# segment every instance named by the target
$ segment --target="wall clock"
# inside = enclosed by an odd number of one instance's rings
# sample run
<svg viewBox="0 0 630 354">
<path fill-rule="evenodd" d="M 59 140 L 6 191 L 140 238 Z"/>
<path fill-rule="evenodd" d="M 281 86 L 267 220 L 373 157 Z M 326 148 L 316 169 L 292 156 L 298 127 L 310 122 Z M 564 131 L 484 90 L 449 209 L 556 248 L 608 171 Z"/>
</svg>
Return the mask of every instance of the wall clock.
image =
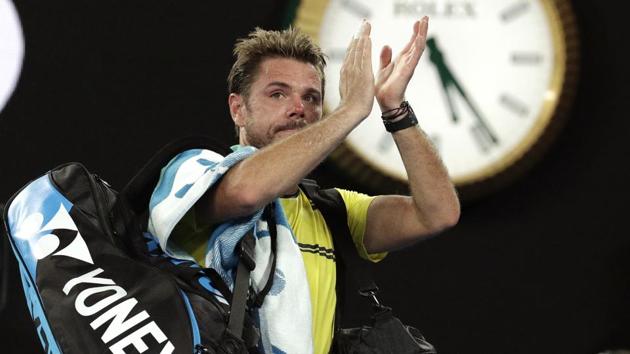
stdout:
<svg viewBox="0 0 630 354">
<path fill-rule="evenodd" d="M 389 44 L 395 53 L 408 41 L 414 21 L 427 14 L 430 19 L 427 47 L 407 91 L 407 97 L 419 118 L 421 126 L 434 143 L 461 195 L 466 199 L 483 195 L 505 185 L 524 172 L 541 156 L 561 127 L 575 90 L 578 66 L 578 40 L 574 15 L 568 0 L 471 0 L 467 1 L 416 0 L 302 0 L 296 7 L 294 24 L 315 38 L 328 56 L 325 107 L 330 110 L 339 103 L 338 84 L 339 72 L 347 44 L 364 17 L 372 23 L 373 56 L 374 68 L 378 67 L 378 54 L 382 45 Z M 372 114 L 348 136 L 344 144 L 331 155 L 331 159 L 356 181 L 384 193 L 405 189 L 406 175 L 392 137 L 381 127 L 379 106 L 375 104 Z"/>
</svg>

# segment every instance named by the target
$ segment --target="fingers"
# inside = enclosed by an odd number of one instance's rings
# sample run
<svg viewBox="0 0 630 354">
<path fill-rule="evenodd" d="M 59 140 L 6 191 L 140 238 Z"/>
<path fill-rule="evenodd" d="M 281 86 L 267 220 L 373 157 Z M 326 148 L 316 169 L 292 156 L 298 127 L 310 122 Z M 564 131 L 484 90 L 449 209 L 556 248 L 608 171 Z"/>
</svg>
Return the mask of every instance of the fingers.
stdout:
<svg viewBox="0 0 630 354">
<path fill-rule="evenodd" d="M 423 52 L 426 45 L 426 41 L 428 29 L 428 17 L 424 16 L 422 20 L 414 24 L 414 31 L 416 35 L 413 46 L 412 45 L 411 60 L 413 62 L 418 62 Z"/>
<path fill-rule="evenodd" d="M 366 40 L 369 41 L 369 37 L 371 30 L 371 25 L 367 21 L 363 20 L 357 34 L 353 36 L 347 49 L 344 60 L 344 64 L 351 66 L 359 64 L 362 60 L 366 44 Z"/>
<path fill-rule="evenodd" d="M 365 19 L 361 24 L 357 33 L 353 38 L 347 50 L 343 65 L 341 69 L 340 92 L 342 98 L 349 95 L 356 95 L 357 92 L 370 93 L 373 95 L 374 76 L 373 76 L 371 55 L 372 45 L 370 36 L 371 26 Z M 372 86 L 372 92 L 368 89 Z"/>
<path fill-rule="evenodd" d="M 366 69 L 371 75 L 372 73 L 372 61 L 371 57 L 372 49 L 372 42 L 370 37 L 369 36 L 369 29 L 367 35 L 363 37 L 364 44 L 363 45 L 363 50 L 362 52 L 360 65 Z M 369 28 L 370 27 L 369 23 L 367 23 L 367 27 Z"/>
<path fill-rule="evenodd" d="M 426 37 L 428 29 L 428 18 L 429 17 L 425 16 L 419 21 L 414 22 L 412 35 L 409 41 L 403 49 L 401 50 L 400 55 L 404 55 L 409 53 L 413 53 L 418 47 L 419 42 L 422 42 L 422 48 L 424 48 L 424 41 L 426 41 Z"/>
<path fill-rule="evenodd" d="M 350 61 L 354 61 L 354 52 L 358 41 L 356 37 L 354 36 L 353 36 L 347 49 L 346 52 L 344 60 L 344 65 L 351 65 Z"/>
<path fill-rule="evenodd" d="M 405 46 L 401 51 L 402 52 L 399 53 L 404 54 L 410 51 L 411 48 L 416 40 L 420 26 L 420 21 L 415 21 L 413 27 L 413 32 L 408 42 Z"/>
<path fill-rule="evenodd" d="M 380 62 L 377 82 L 382 82 L 388 78 L 391 74 L 394 68 L 394 65 L 392 61 L 392 49 L 388 46 L 384 46 L 381 51 L 380 56 Z"/>
<path fill-rule="evenodd" d="M 359 29 L 359 36 L 368 36 L 369 38 L 371 31 L 371 25 L 368 21 L 364 19 Z"/>
<path fill-rule="evenodd" d="M 426 38 L 428 30 L 428 28 L 429 18 L 426 16 L 424 16 L 418 25 L 418 32 L 419 36 Z"/>
<path fill-rule="evenodd" d="M 371 63 L 371 41 L 370 37 L 371 27 L 370 23 L 363 19 L 358 35 L 358 41 L 355 53 L 354 52 L 355 57 L 354 64 L 360 66 L 364 63 L 367 51 L 368 58 Z"/>
<path fill-rule="evenodd" d="M 418 29 L 416 37 L 416 43 L 422 48 L 424 48 L 426 43 L 427 36 L 428 30 L 428 26 L 429 18 L 425 15 L 420 22 L 418 24 Z"/>
<path fill-rule="evenodd" d="M 372 69 L 372 64 L 371 55 L 372 45 L 370 36 L 371 26 L 368 22 L 364 20 L 353 39 L 346 53 L 346 57 L 342 66 L 339 87 L 342 101 L 340 104 L 346 105 L 356 111 L 361 112 L 360 117 L 365 118 L 371 110 L 374 98 L 374 75 Z"/>
<path fill-rule="evenodd" d="M 388 66 L 391 61 L 392 57 L 392 48 L 386 45 L 382 49 L 380 55 L 380 65 L 379 69 L 383 69 Z"/>
</svg>

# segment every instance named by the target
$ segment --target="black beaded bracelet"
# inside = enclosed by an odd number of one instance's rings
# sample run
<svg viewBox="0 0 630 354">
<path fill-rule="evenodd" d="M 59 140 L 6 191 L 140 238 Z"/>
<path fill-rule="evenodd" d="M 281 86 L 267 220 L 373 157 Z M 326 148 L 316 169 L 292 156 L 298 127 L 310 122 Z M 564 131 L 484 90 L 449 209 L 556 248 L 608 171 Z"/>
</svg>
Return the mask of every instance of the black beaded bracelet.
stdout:
<svg viewBox="0 0 630 354">
<path fill-rule="evenodd" d="M 400 107 L 384 112 L 381 117 L 383 121 L 385 127 L 388 132 L 393 133 L 400 130 L 405 129 L 418 124 L 417 118 L 413 110 L 407 101 L 403 101 Z"/>
<path fill-rule="evenodd" d="M 399 107 L 395 108 L 382 112 L 381 118 L 384 120 L 392 120 L 403 115 L 407 113 L 410 108 L 409 104 L 407 101 L 403 101 Z"/>
</svg>

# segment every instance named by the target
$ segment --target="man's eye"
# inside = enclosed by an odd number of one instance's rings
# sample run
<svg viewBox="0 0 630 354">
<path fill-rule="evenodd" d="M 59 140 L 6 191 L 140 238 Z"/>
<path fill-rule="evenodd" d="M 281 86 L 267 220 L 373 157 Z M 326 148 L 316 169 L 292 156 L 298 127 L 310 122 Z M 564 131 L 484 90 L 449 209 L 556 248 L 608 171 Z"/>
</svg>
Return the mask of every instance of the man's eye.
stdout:
<svg viewBox="0 0 630 354">
<path fill-rule="evenodd" d="M 274 98 L 278 99 L 284 97 L 284 94 L 281 92 L 275 92 L 271 94 L 271 97 Z"/>
<path fill-rule="evenodd" d="M 315 103 L 319 102 L 319 98 L 314 95 L 309 95 L 305 96 L 305 101 L 311 103 Z"/>
</svg>

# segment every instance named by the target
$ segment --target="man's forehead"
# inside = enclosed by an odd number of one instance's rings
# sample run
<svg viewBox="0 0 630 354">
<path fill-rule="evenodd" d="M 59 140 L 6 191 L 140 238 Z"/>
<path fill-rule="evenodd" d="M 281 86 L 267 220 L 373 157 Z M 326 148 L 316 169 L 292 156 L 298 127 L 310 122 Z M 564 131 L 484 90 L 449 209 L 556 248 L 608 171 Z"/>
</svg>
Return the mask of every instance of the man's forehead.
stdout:
<svg viewBox="0 0 630 354">
<path fill-rule="evenodd" d="M 274 58 L 265 58 L 259 65 L 255 78 L 255 84 L 266 86 L 275 82 L 282 82 L 292 86 L 311 86 L 321 92 L 321 77 L 315 66 L 309 63 L 290 58 Z"/>
</svg>

